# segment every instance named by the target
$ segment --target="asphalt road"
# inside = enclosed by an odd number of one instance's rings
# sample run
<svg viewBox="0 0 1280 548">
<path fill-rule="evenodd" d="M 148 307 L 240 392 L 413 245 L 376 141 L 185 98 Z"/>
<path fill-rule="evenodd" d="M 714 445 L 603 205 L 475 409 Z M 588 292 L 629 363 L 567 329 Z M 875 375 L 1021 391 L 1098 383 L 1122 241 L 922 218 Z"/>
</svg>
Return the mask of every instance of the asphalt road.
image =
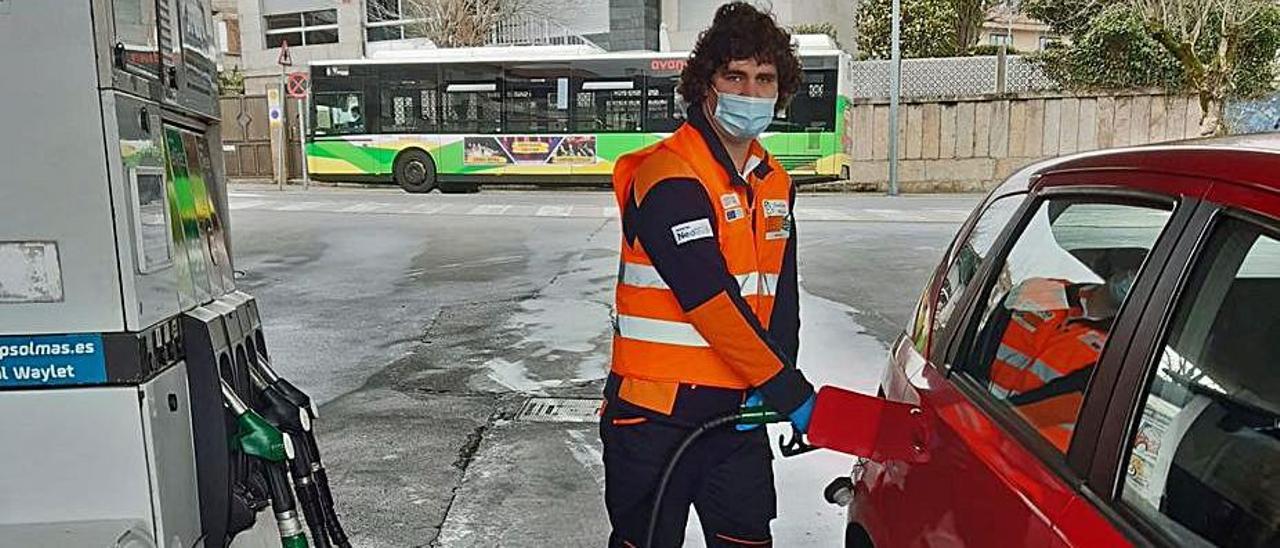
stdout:
<svg viewBox="0 0 1280 548">
<path fill-rule="evenodd" d="M 602 469 L 592 407 L 607 369 L 610 307 L 619 235 L 612 195 L 606 192 L 488 191 L 471 195 L 407 195 L 396 189 L 318 188 L 308 192 L 236 184 L 231 191 L 231 226 L 240 287 L 261 301 L 268 347 L 281 371 L 322 401 L 319 430 L 342 516 L 356 546 L 601 546 L 608 530 L 602 500 Z M 873 390 L 886 358 L 885 349 L 905 326 L 925 277 L 978 196 L 886 197 L 836 194 L 801 195 L 797 208 L 803 300 L 800 366 L 815 380 Z M 774 463 L 780 490 L 780 515 L 774 526 L 778 546 L 833 543 L 843 528 L 840 510 L 820 502 L 824 482 L 849 468 L 847 457 L 813 454 Z M 689 546 L 700 543 L 691 531 Z"/>
</svg>

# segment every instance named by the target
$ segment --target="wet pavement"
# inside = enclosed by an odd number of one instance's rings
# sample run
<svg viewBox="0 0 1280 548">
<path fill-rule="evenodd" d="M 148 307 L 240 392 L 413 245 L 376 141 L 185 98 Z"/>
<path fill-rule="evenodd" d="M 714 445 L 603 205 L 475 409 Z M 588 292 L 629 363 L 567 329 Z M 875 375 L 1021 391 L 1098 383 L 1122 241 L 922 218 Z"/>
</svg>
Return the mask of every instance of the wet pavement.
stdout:
<svg viewBox="0 0 1280 548">
<path fill-rule="evenodd" d="M 261 301 L 268 347 L 281 371 L 321 400 L 321 442 L 345 526 L 357 546 L 602 546 L 607 534 L 597 429 L 579 406 L 543 417 L 527 417 L 529 398 L 597 399 L 607 369 L 610 307 L 619 234 L 610 192 L 488 191 L 471 195 L 410 195 L 394 190 L 316 188 L 308 192 L 236 184 L 231 190 L 232 230 L 240 287 Z M 818 384 L 833 383 L 873 391 L 887 357 L 887 347 L 904 326 L 925 278 L 977 196 L 885 197 L 836 194 L 805 194 L 796 206 L 803 294 L 800 367 Z M 778 546 L 837 543 L 843 530 L 843 511 L 821 501 L 821 487 L 851 464 L 847 457 L 815 453 L 775 462 L 781 503 L 774 530 Z M 702 544 L 692 523 L 689 546 Z"/>
</svg>

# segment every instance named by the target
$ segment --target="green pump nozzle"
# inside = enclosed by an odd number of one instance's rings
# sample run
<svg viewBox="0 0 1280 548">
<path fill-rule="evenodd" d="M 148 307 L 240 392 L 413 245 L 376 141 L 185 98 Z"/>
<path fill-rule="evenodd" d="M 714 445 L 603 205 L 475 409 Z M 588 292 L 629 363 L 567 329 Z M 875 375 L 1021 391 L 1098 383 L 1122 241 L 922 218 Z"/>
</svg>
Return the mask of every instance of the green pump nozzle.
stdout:
<svg viewBox="0 0 1280 548">
<path fill-rule="evenodd" d="M 291 457 L 292 445 L 290 438 L 246 405 L 223 379 L 222 387 L 225 405 L 236 415 L 238 430 L 233 437 L 234 443 L 243 453 L 266 461 L 265 473 L 283 548 L 308 548 L 309 545 L 296 511 L 296 505 L 289 488 L 288 477 L 283 464 Z"/>
<path fill-rule="evenodd" d="M 285 462 L 287 455 L 283 433 L 246 405 L 227 383 L 222 381 L 222 390 L 225 403 L 237 417 L 238 431 L 234 436 L 235 443 L 244 453 L 274 463 Z"/>
</svg>

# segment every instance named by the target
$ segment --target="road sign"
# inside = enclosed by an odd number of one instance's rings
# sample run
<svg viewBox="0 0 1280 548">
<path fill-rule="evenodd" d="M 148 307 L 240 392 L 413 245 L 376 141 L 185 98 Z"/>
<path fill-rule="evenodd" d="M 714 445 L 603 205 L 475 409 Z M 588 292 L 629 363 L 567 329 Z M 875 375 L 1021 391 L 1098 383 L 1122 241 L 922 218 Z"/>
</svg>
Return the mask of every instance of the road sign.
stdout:
<svg viewBox="0 0 1280 548">
<path fill-rule="evenodd" d="M 291 66 L 292 64 L 291 55 L 290 55 L 287 41 L 281 40 L 280 53 L 276 62 L 283 67 Z"/>
<path fill-rule="evenodd" d="M 267 91 L 269 122 L 272 126 L 281 124 L 283 121 L 283 107 L 278 89 L 268 88 Z"/>
<path fill-rule="evenodd" d="M 288 97 L 299 99 L 306 99 L 309 89 L 309 74 L 305 72 L 288 73 L 287 86 L 286 85 Z"/>
</svg>

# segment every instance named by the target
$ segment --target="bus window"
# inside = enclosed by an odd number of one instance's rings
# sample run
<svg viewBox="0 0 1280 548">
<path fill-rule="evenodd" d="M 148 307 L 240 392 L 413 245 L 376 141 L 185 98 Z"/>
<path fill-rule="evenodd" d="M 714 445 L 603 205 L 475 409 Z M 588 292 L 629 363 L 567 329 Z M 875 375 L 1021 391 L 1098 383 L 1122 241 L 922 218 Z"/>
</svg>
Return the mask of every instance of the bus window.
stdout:
<svg viewBox="0 0 1280 548">
<path fill-rule="evenodd" d="M 384 133 L 432 133 L 438 131 L 439 111 L 438 88 L 435 66 L 411 66 L 390 66 L 382 68 L 379 112 L 380 131 Z"/>
<path fill-rule="evenodd" d="M 569 70 L 567 65 L 530 64 L 521 66 L 508 66 L 504 75 L 503 108 L 505 112 L 504 132 L 567 132 L 569 128 Z"/>
<path fill-rule="evenodd" d="M 365 117 L 363 112 L 362 95 L 358 92 L 331 92 L 314 94 L 315 110 L 315 134 L 320 135 L 337 135 L 366 133 Z"/>
<path fill-rule="evenodd" d="M 679 82 L 679 74 L 666 76 L 657 76 L 651 75 L 647 79 L 644 126 L 644 130 L 648 132 L 666 133 L 673 132 L 683 123 L 685 117 L 683 100 L 679 98 L 676 89 Z"/>
<path fill-rule="evenodd" d="M 770 128 L 770 131 L 799 132 L 813 131 L 824 132 L 835 132 L 835 102 L 837 79 L 837 72 L 833 70 L 804 70 L 801 84 L 787 109 L 781 113 Z"/>
<path fill-rule="evenodd" d="M 576 73 L 573 83 L 574 130 L 585 132 L 633 132 L 641 130 L 643 83 L 640 67 L 627 67 L 618 62 L 583 62 L 575 64 Z"/>
<path fill-rule="evenodd" d="M 444 65 L 441 90 L 443 101 L 442 124 L 444 132 L 459 133 L 498 133 L 502 132 L 501 92 L 501 69 L 498 65 L 486 64 Z"/>
</svg>

